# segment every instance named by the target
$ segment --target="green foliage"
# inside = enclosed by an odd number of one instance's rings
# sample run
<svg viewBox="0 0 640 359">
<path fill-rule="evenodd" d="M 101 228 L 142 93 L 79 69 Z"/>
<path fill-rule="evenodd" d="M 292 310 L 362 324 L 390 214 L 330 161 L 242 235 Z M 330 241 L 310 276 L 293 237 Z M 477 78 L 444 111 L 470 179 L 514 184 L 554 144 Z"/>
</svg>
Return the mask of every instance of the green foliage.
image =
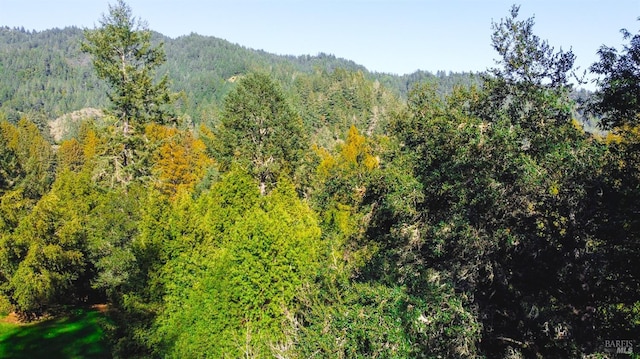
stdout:
<svg viewBox="0 0 640 359">
<path fill-rule="evenodd" d="M 86 30 L 85 35 L 86 41 L 82 43 L 82 50 L 92 56 L 93 64 L 99 78 L 106 80 L 110 87 L 109 98 L 113 105 L 113 114 L 119 121 L 125 138 L 129 133 L 140 133 L 148 122 L 165 122 L 169 120 L 166 105 L 171 102 L 171 95 L 168 89 L 168 77 L 164 77 L 157 83 L 153 84 L 156 69 L 167 60 L 162 46 L 154 47 L 151 42 L 151 33 L 140 20 L 133 18 L 131 9 L 123 0 L 119 0 L 115 5 L 109 7 L 109 14 L 103 16 L 100 22 L 101 27 L 93 30 Z"/>
<path fill-rule="evenodd" d="M 640 73 L 640 59 L 638 55 L 640 48 L 640 34 L 633 35 L 627 30 L 622 30 L 625 40 L 629 41 L 620 54 L 615 48 L 602 45 L 598 52 L 600 60 L 592 65 L 591 72 L 601 76 L 598 80 L 599 87 L 590 106 L 591 111 L 601 116 L 600 124 L 601 128 L 609 130 L 625 126 L 636 127 L 640 110 L 639 93 Z"/>
<path fill-rule="evenodd" d="M 154 47 L 151 42 L 151 34 L 140 21 L 134 18 L 130 8 L 123 0 L 119 0 L 117 4 L 109 7 L 109 14 L 103 16 L 100 28 L 85 31 L 85 40 L 82 44 L 82 50 L 92 56 L 93 64 L 99 78 L 106 80 L 110 87 L 109 98 L 112 104 L 111 113 L 113 117 L 112 126 L 118 130 L 114 131 L 112 140 L 119 145 L 114 149 L 117 155 L 114 159 L 115 177 L 118 182 L 129 183 L 132 179 L 143 177 L 149 173 L 146 158 L 148 154 L 144 132 L 146 125 L 150 123 L 167 123 L 175 119 L 170 107 L 177 97 L 169 91 L 168 77 L 166 75 L 156 82 L 155 71 L 167 60 L 162 46 Z"/>
<path fill-rule="evenodd" d="M 638 233 L 640 226 L 634 213 L 638 211 L 638 192 L 640 160 L 638 153 L 637 98 L 633 95 L 637 93 L 638 73 L 637 67 L 638 35 L 633 36 L 627 31 L 623 30 L 624 37 L 629 43 L 620 54 L 612 47 L 603 46 L 599 51 L 600 61 L 592 66 L 592 71 L 601 76 L 594 100 L 590 105 L 591 110 L 602 116 L 601 127 L 610 131 L 607 135 L 606 163 L 601 170 L 607 175 L 602 179 L 601 186 L 602 195 L 597 203 L 599 210 L 595 218 L 597 233 L 590 248 L 599 258 L 598 265 L 588 273 L 596 283 L 602 283 L 594 294 L 594 301 L 597 305 L 598 311 L 593 314 L 601 324 L 596 333 L 601 339 L 613 333 L 618 336 L 630 337 L 637 336 L 640 331 L 638 323 L 638 287 L 636 279 L 640 274 L 633 264 L 633 258 L 638 257 Z"/>
<path fill-rule="evenodd" d="M 360 237 L 362 229 L 361 224 L 366 214 L 362 208 L 363 196 L 367 191 L 367 187 L 379 165 L 379 158 L 375 156 L 374 141 L 359 133 L 355 126 L 352 126 L 347 135 L 346 141 L 336 146 L 334 154 L 323 148 L 315 148 L 320 160 L 314 178 L 311 194 L 315 210 L 319 215 L 323 231 L 323 237 L 327 242 L 330 249 L 326 256 L 335 259 L 327 264 L 333 267 L 339 268 L 347 272 L 361 266 L 369 259 L 372 248 L 362 248 L 350 245 L 352 240 Z M 346 260 L 335 260 L 340 257 Z"/>
<path fill-rule="evenodd" d="M 53 175 L 52 171 L 54 160 L 54 155 L 51 146 L 42 135 L 34 123 L 23 117 L 15 126 L 5 122 L 0 122 L 0 141 L 3 147 L 0 153 L 0 195 L 3 190 L 14 189 L 20 189 L 25 197 L 31 200 L 38 200 L 48 189 L 51 184 Z"/>
<path fill-rule="evenodd" d="M 493 23 L 492 45 L 500 57 L 498 64 L 502 68 L 496 68 L 491 72 L 497 77 L 503 79 L 508 83 L 522 83 L 531 86 L 539 86 L 548 85 L 555 87 L 566 85 L 567 81 L 567 73 L 571 70 L 575 57 L 572 52 L 566 52 L 560 51 L 554 54 L 554 49 L 545 41 L 540 40 L 538 36 L 533 33 L 534 19 L 530 18 L 523 21 L 518 21 L 519 6 L 513 5 L 509 17 L 502 19 L 499 24 Z"/>
<path fill-rule="evenodd" d="M 23 175 L 21 167 L 15 149 L 10 146 L 10 143 L 15 132 L 15 128 L 7 123 L 6 120 L 0 123 L 0 188 L 1 194 L 15 186 L 15 181 Z"/>
<path fill-rule="evenodd" d="M 282 57 L 242 48 L 220 40 L 194 35 L 171 40 L 150 32 L 120 0 L 103 17 L 99 28 L 82 33 L 75 29 L 36 33 L 0 28 L 0 51 L 7 54 L 0 65 L 0 108 L 9 120 L 0 122 L 0 312 L 44 313 L 66 304 L 106 301 L 114 308 L 103 333 L 116 357 L 514 357 L 578 357 L 598 353 L 603 339 L 636 337 L 640 334 L 638 252 L 640 165 L 634 98 L 636 37 L 624 32 L 630 43 L 621 54 L 603 46 L 593 71 L 604 76 L 594 106 L 610 132 L 604 140 L 586 133 L 572 117 L 576 112 L 568 80 L 574 58 L 572 52 L 557 52 L 533 33 L 533 19 L 518 20 L 518 7 L 493 27 L 492 45 L 499 54 L 498 67 L 481 76 L 417 73 L 401 77 L 370 73 L 353 63 L 329 55 Z M 79 121 L 51 147 L 45 122 L 73 109 L 105 104 L 108 93 L 113 111 L 97 121 Z M 169 77 L 185 95 L 173 113 Z M 89 57 L 108 90 L 92 84 L 97 78 L 88 71 Z M 11 335 L 11 345 L 22 346 L 28 336 Z M 20 356 L 12 346 L 7 355 Z"/>
<path fill-rule="evenodd" d="M 396 92 L 404 97 L 413 84 L 424 81 L 438 82 L 447 93 L 456 84 L 478 83 L 471 74 L 439 73 L 434 74 L 422 72 L 401 76 L 369 72 L 363 67 L 349 61 L 325 54 L 298 56 L 279 56 L 246 48 L 220 39 L 193 34 L 173 39 L 151 32 L 151 42 L 155 45 L 163 43 L 167 61 L 157 68 L 157 74 L 167 74 L 171 90 L 184 94 L 177 103 L 177 114 L 189 118 L 196 124 L 205 123 L 211 126 L 216 124 L 220 107 L 238 77 L 254 71 L 268 71 L 283 85 L 284 91 L 294 97 L 303 96 L 294 102 L 307 125 L 324 123 L 323 116 L 334 125 L 341 124 L 341 128 L 321 133 L 321 144 L 326 146 L 332 137 L 344 134 L 354 121 L 361 132 L 368 132 L 373 115 L 380 120 L 372 128 L 377 131 L 387 115 L 387 103 L 396 101 Z M 0 47 L 8 60 L 2 62 L 0 74 L 0 109 L 5 111 L 10 122 L 15 123 L 25 114 L 42 117 L 45 122 L 85 108 L 104 108 L 109 106 L 108 94 L 110 90 L 108 84 L 100 80 L 91 65 L 91 57 L 80 50 L 84 35 L 83 30 L 74 27 L 35 32 L 18 29 L 0 28 Z M 314 88 L 312 97 L 307 98 L 305 84 L 309 80 L 322 85 Z M 341 96 L 349 93 L 370 96 L 370 98 Z M 367 108 L 360 104 L 372 101 L 374 106 Z M 324 97 L 320 96 L 323 92 L 335 94 Z M 313 133 L 321 129 L 313 128 Z M 376 79 L 382 86 L 375 84 Z"/>
<path fill-rule="evenodd" d="M 592 331 L 579 329 L 594 318 L 587 314 L 595 304 L 584 292 L 593 285 L 587 274 L 597 259 L 585 250 L 595 234 L 592 219 L 596 189 L 601 183 L 601 169 L 605 159 L 603 149 L 569 121 L 571 104 L 566 97 L 565 73 L 572 57 L 568 55 L 557 55 L 531 34 L 532 21 L 516 22 L 517 7 L 510 18 L 497 25 L 494 43 L 504 59 L 504 70 L 494 70 L 494 77 L 486 77 L 483 89 L 457 90 L 442 101 L 433 87 L 417 87 L 409 97 L 407 109 L 390 128 L 399 141 L 399 151 L 387 154 L 389 163 L 367 197 L 374 207 L 368 232 L 380 246 L 365 272 L 366 276 L 390 284 L 403 283 L 410 293 L 425 293 L 429 277 L 437 276 L 453 286 L 463 306 L 476 308 L 484 330 L 480 349 L 489 356 L 499 356 L 511 351 L 529 355 L 537 354 L 571 356 L 582 348 L 596 346 L 600 337 Z M 398 176 L 396 167 L 410 168 L 418 183 Z M 520 51 L 531 46 L 539 51 Z M 561 341 L 568 335 L 576 340 Z"/>
<path fill-rule="evenodd" d="M 284 340 L 283 326 L 287 312 L 294 309 L 294 299 L 299 288 L 313 278 L 318 264 L 320 231 L 312 211 L 298 199 L 292 185 L 281 180 L 277 187 L 266 196 L 257 198 L 255 182 L 252 187 L 254 194 L 248 202 L 234 191 L 216 201 L 222 209 L 247 208 L 226 226 L 213 226 L 208 229 L 214 233 L 214 243 L 205 242 L 191 250 L 185 251 L 166 264 L 164 282 L 167 290 L 165 311 L 158 321 L 158 333 L 163 338 L 163 347 L 169 357 L 193 356 L 203 352 L 213 356 L 236 356 L 245 355 L 268 356 L 271 344 Z M 246 188 L 247 175 L 226 175 L 222 181 L 225 187 Z M 233 184 L 239 180 L 240 187 Z"/>
<path fill-rule="evenodd" d="M 228 232 L 231 227 L 237 222 L 241 220 L 249 210 L 257 205 L 259 201 L 259 191 L 254 179 L 247 175 L 245 171 L 238 168 L 236 168 L 224 174 L 223 180 L 216 182 L 206 194 L 199 198 L 196 206 L 198 213 L 202 218 L 197 224 L 197 237 L 204 243 L 215 244 L 220 242 L 219 234 Z"/>
<path fill-rule="evenodd" d="M 86 218 L 90 202 L 75 202 L 76 199 L 87 198 L 89 185 L 88 178 L 77 178 L 72 172 L 59 175 L 51 192 L 42 198 L 28 215 L 21 220 L 19 225 L 6 243 L 7 250 L 14 253 L 9 260 L 15 270 L 10 276 L 9 289 L 17 310 L 27 313 L 37 313 L 46 309 L 49 305 L 75 301 L 83 294 L 82 277 L 87 267 L 86 250 Z M 67 292 L 72 292 L 71 297 Z"/>
<path fill-rule="evenodd" d="M 293 109 L 277 84 L 266 74 L 254 73 L 241 78 L 237 86 L 226 98 L 221 121 L 215 132 L 216 149 L 221 163 L 228 169 L 232 162 L 237 163 L 251 173 L 260 183 L 261 193 L 265 194 L 267 188 L 272 188 L 280 175 L 291 175 L 302 157 L 302 153 L 307 147 L 301 119 Z"/>
<path fill-rule="evenodd" d="M 483 79 L 484 96 L 486 96 L 481 108 L 476 109 L 475 113 L 485 120 L 494 121 L 505 116 L 514 124 L 527 131 L 526 135 L 534 150 L 543 145 L 538 142 L 549 136 L 553 136 L 556 125 L 562 126 L 571 121 L 572 105 L 568 98 L 570 86 L 567 80 L 573 65 L 575 57 L 573 52 L 555 51 L 546 41 L 542 41 L 533 32 L 534 19 L 530 18 L 526 20 L 518 20 L 519 6 L 513 6 L 509 17 L 493 24 L 492 45 L 500 57 L 497 62 L 501 67 L 492 69 Z"/>
<path fill-rule="evenodd" d="M 355 205 L 359 203 L 364 190 L 362 187 L 370 173 L 379 166 L 379 158 L 373 155 L 372 141 L 359 133 L 355 126 L 352 126 L 347 135 L 346 142 L 336 147 L 337 153 L 332 156 L 326 149 L 318 149 L 321 161 L 317 169 L 316 177 L 320 184 L 316 196 L 319 200 L 324 196 L 333 198 L 323 200 L 329 203 L 338 203 L 346 205 Z"/>
<path fill-rule="evenodd" d="M 80 52 L 80 42 L 83 31 L 74 27 L 63 29 L 54 29 L 42 32 L 31 32 L 3 27 L 0 30 L 0 46 L 3 52 L 3 60 L 0 66 L 0 108 L 6 113 L 8 121 L 15 123 L 23 116 L 43 115 L 48 119 L 55 118 L 68 112 L 90 106 L 101 107 L 107 103 L 106 92 L 92 72 L 87 60 Z"/>
<path fill-rule="evenodd" d="M 96 191 L 93 207 L 88 217 L 88 242 L 89 258 L 94 268 L 95 274 L 91 279 L 91 286 L 105 292 L 108 298 L 112 298 L 129 284 L 137 271 L 136 259 L 133 252 L 132 243 L 138 231 L 139 204 L 136 196 L 125 193 L 121 190 L 117 189 L 108 192 Z"/>
<path fill-rule="evenodd" d="M 291 349 L 288 353 L 291 357 L 362 358 L 398 358 L 475 357 L 475 345 L 480 333 L 480 327 L 475 318 L 446 286 L 433 286 L 428 294 L 418 297 L 409 295 L 400 287 L 388 287 L 379 284 L 357 283 L 346 287 L 339 287 L 340 291 L 304 299 L 314 304 L 301 313 L 301 321 L 293 321 L 291 330 L 294 341 Z"/>
<path fill-rule="evenodd" d="M 306 132 L 313 134 L 317 144 L 327 147 L 332 147 L 337 139 L 343 137 L 353 125 L 361 132 L 370 135 L 380 133 L 391 114 L 400 104 L 395 96 L 376 79 L 361 71 L 357 72 L 348 71 L 344 69 L 336 69 L 332 71 L 318 70 L 311 74 L 303 74 L 296 76 L 293 86 L 294 97 L 302 115 Z"/>
<path fill-rule="evenodd" d="M 206 154 L 206 147 L 203 141 L 195 137 L 190 130 L 180 131 L 174 128 L 156 125 L 149 125 L 146 130 L 147 136 L 150 140 L 156 143 L 157 148 L 154 152 L 154 161 L 153 172 L 158 178 L 158 186 L 162 192 L 173 198 L 182 193 L 189 192 L 205 175 L 205 171 L 212 165 L 212 161 Z"/>
</svg>

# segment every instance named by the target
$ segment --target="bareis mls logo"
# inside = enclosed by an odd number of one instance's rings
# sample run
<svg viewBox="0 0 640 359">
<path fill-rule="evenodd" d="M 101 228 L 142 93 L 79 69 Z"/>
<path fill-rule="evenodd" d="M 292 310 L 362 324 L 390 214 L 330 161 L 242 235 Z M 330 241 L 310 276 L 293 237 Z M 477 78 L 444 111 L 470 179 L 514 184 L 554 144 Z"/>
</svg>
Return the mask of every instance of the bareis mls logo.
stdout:
<svg viewBox="0 0 640 359">
<path fill-rule="evenodd" d="M 631 354 L 633 354 L 634 344 L 634 340 L 604 340 L 604 351 L 608 353 Z"/>
</svg>

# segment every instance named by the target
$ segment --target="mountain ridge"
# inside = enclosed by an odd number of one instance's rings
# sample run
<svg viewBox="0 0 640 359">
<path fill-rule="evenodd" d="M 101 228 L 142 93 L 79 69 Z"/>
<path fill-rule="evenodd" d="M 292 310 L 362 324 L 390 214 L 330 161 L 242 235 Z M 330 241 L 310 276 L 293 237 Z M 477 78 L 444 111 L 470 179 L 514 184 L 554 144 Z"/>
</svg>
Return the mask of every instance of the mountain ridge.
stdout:
<svg viewBox="0 0 640 359">
<path fill-rule="evenodd" d="M 193 33 L 173 38 L 151 30 L 153 44 L 163 44 L 167 60 L 158 70 L 158 76 L 168 75 L 172 90 L 182 94 L 176 113 L 183 123 L 215 125 L 225 96 L 235 85 L 230 79 L 252 72 L 267 72 L 280 84 L 302 117 L 307 131 L 322 143 L 328 145 L 343 137 L 352 125 L 364 133 L 380 132 L 393 112 L 406 97 L 408 92 L 415 83 L 429 81 L 436 83 L 441 93 L 448 93 L 457 84 L 479 83 L 474 74 L 419 71 L 401 76 L 392 74 L 372 72 L 353 61 L 325 53 L 313 55 L 279 55 L 246 47 L 220 38 Z M 74 26 L 40 31 L 31 31 L 20 28 L 0 27 L 0 115 L 13 123 L 24 117 L 30 118 L 51 141 L 56 142 L 65 137 L 59 133 L 51 134 L 49 130 L 52 121 L 62 118 L 73 118 L 84 109 L 104 109 L 109 107 L 108 86 L 96 76 L 89 56 L 81 51 L 80 46 L 84 38 L 84 30 Z M 56 123 L 55 128 L 69 128 L 74 123 L 64 124 Z M 73 127 L 67 134 L 75 133 Z"/>
</svg>

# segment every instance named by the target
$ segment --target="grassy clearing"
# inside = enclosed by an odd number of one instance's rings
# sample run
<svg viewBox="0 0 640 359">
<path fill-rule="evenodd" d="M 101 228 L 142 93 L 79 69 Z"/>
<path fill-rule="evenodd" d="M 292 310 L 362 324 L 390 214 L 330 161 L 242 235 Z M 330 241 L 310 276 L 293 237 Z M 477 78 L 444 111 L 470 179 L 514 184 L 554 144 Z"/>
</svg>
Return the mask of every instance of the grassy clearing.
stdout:
<svg viewBox="0 0 640 359">
<path fill-rule="evenodd" d="M 0 358 L 61 358 L 110 358 L 110 351 L 106 344 L 100 323 L 106 320 L 105 315 L 95 310 L 75 309 L 71 313 L 35 323 L 25 324 L 12 323 L 0 319 Z"/>
</svg>

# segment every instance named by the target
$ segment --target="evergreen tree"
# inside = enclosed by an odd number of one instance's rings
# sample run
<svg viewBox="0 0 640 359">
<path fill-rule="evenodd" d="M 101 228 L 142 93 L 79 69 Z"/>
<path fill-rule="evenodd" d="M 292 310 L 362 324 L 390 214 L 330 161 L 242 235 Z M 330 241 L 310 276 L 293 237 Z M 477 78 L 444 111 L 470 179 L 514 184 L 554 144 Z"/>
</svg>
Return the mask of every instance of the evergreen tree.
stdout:
<svg viewBox="0 0 640 359">
<path fill-rule="evenodd" d="M 409 96 L 407 109 L 389 129 L 398 138 L 397 150 L 383 158 L 383 175 L 370 186 L 364 201 L 372 203 L 373 210 L 367 233 L 380 247 L 366 268 L 365 275 L 384 283 L 405 285 L 411 294 L 425 293 L 433 282 L 452 285 L 465 306 L 477 312 L 482 325 L 482 338 L 477 346 L 489 357 L 500 357 L 510 352 L 526 356 L 571 356 L 578 351 L 597 346 L 598 337 L 592 329 L 597 326 L 591 310 L 595 307 L 590 274 L 596 257 L 586 250 L 595 235 L 593 217 L 603 158 L 602 147 L 587 138 L 586 133 L 572 124 L 567 79 L 573 55 L 555 52 L 532 33 L 533 20 L 517 20 L 518 7 L 514 7 L 509 17 L 495 26 L 494 43 L 503 65 L 484 78 L 483 89 L 456 90 L 442 101 L 434 88 L 417 86 Z M 411 168 L 413 180 L 398 170 Z"/>
<path fill-rule="evenodd" d="M 234 170 L 224 175 L 222 181 L 214 185 L 209 193 L 200 199 L 201 203 L 190 211 L 199 228 L 176 230 L 174 244 L 168 243 L 172 248 L 183 247 L 183 251 L 170 253 L 171 258 L 162 269 L 163 283 L 166 289 L 164 311 L 157 321 L 157 333 L 161 339 L 161 354 L 168 357 L 193 357 L 204 351 L 212 357 L 239 356 L 270 357 L 271 346 L 285 339 L 284 326 L 288 315 L 296 311 L 297 304 L 295 299 L 300 289 L 311 283 L 318 269 L 320 246 L 320 230 L 313 212 L 297 195 L 292 184 L 284 179 L 268 195 L 260 196 L 255 180 L 243 171 Z M 194 239 L 202 241 L 194 246 Z"/>
<path fill-rule="evenodd" d="M 228 168 L 232 162 L 238 163 L 251 173 L 259 182 L 261 193 L 266 194 L 267 189 L 273 187 L 279 175 L 292 175 L 301 158 L 304 150 L 308 148 L 302 128 L 302 120 L 290 105 L 279 86 L 267 74 L 253 73 L 242 78 L 235 89 L 229 94 L 225 100 L 221 121 L 215 132 L 216 147 L 221 163 Z"/>
<path fill-rule="evenodd" d="M 622 31 L 624 39 L 629 41 L 620 54 L 615 48 L 603 45 L 598 52 L 600 60 L 592 65 L 591 71 L 601 76 L 597 81 L 599 88 L 595 93 L 594 100 L 590 105 L 590 111 L 602 116 L 600 124 L 601 128 L 609 130 L 626 126 L 637 127 L 640 111 L 640 32 L 634 35 L 624 28 Z"/>
<path fill-rule="evenodd" d="M 87 256 L 87 223 L 89 210 L 92 206 L 90 178 L 83 174 L 77 174 L 67 170 L 58 175 L 51 191 L 41 198 L 31 212 L 22 218 L 17 228 L 0 243 L 0 256 L 9 279 L 7 290 L 17 311 L 28 314 L 39 314 L 57 304 L 73 304 L 83 299 L 88 293 L 89 262 Z"/>
<path fill-rule="evenodd" d="M 122 146 L 117 151 L 120 158 L 114 160 L 116 168 L 134 166 L 134 175 L 145 175 L 144 152 L 145 140 L 143 136 L 145 126 L 150 123 L 166 123 L 174 119 L 169 105 L 174 102 L 175 96 L 169 91 L 167 75 L 156 82 L 156 70 L 167 60 L 162 45 L 152 46 L 151 33 L 142 21 L 133 17 L 131 9 L 123 0 L 118 0 L 117 4 L 109 7 L 109 14 L 103 16 L 100 22 L 102 27 L 85 31 L 85 39 L 81 49 L 92 56 L 94 68 L 100 78 L 106 81 L 110 87 L 109 98 L 112 104 L 111 112 L 117 123 L 117 137 Z M 122 181 L 130 180 L 131 174 L 119 176 Z"/>
<path fill-rule="evenodd" d="M 513 6 L 508 17 L 493 25 L 492 44 L 499 56 L 497 62 L 500 66 L 492 69 L 483 77 L 484 99 L 474 113 L 483 119 L 493 122 L 505 117 L 514 125 L 520 126 L 524 131 L 521 141 L 529 143 L 532 151 L 539 150 L 549 138 L 554 136 L 556 126 L 571 123 L 574 104 L 569 99 L 570 86 L 568 82 L 575 56 L 572 52 L 557 51 L 545 41 L 533 33 L 534 19 L 518 20 L 519 6 Z"/>
</svg>

